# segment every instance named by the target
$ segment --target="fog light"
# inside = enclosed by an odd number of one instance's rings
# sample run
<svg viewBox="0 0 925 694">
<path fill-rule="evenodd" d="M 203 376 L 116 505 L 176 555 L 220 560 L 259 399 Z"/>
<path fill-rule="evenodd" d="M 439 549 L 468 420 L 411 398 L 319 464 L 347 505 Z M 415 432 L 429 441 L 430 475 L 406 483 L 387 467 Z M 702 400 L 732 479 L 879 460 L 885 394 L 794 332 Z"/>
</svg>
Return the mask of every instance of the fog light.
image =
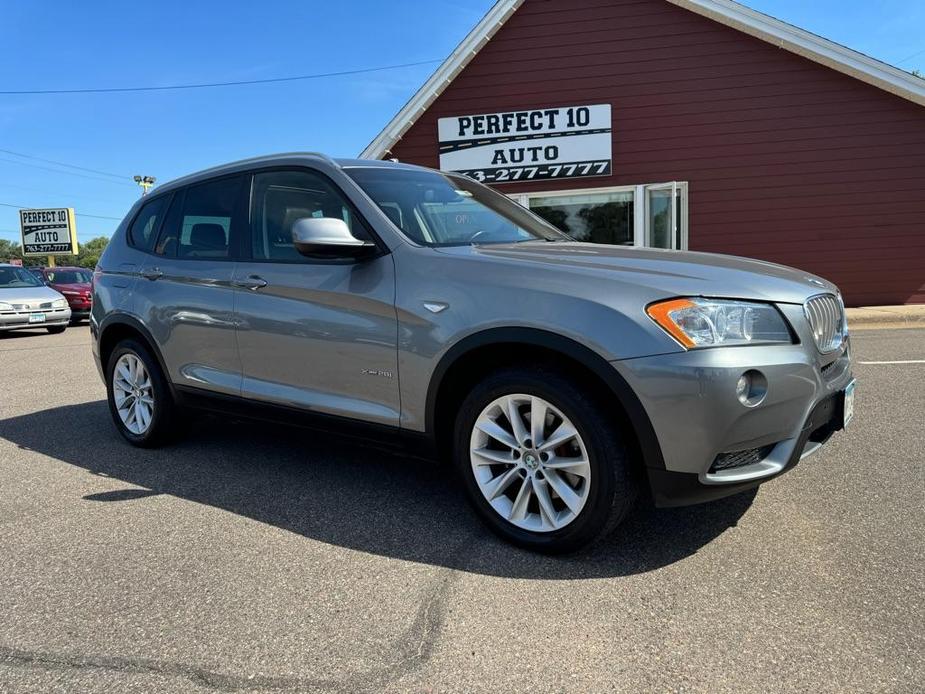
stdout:
<svg viewBox="0 0 925 694">
<path fill-rule="evenodd" d="M 764 375 L 760 372 L 756 370 L 750 370 L 741 375 L 736 384 L 736 393 L 737 397 L 742 404 L 748 407 L 754 407 L 760 404 L 764 399 L 767 393 L 767 381 Z"/>
<path fill-rule="evenodd" d="M 743 374 L 739 379 L 736 386 L 736 393 L 739 399 L 744 402 L 747 398 L 748 393 L 751 387 L 751 382 L 749 377 L 747 374 Z"/>
</svg>

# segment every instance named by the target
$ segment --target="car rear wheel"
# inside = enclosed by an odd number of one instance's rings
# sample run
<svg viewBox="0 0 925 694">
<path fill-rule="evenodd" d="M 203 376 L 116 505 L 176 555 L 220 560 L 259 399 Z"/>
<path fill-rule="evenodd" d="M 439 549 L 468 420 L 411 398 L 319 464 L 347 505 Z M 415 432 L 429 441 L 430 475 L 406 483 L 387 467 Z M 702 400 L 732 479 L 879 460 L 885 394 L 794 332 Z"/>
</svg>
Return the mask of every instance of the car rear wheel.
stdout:
<svg viewBox="0 0 925 694">
<path fill-rule="evenodd" d="M 175 408 L 169 388 L 158 363 L 143 344 L 133 339 L 127 339 L 118 344 L 109 357 L 106 374 L 107 393 L 110 412 L 117 429 L 128 442 L 139 447 L 155 447 L 165 442 L 171 434 Z"/>
<path fill-rule="evenodd" d="M 51 334 L 59 334 L 65 331 L 67 326 L 62 325 L 60 326 L 55 326 L 46 328 L 47 332 Z"/>
<path fill-rule="evenodd" d="M 481 518 L 501 537 L 526 548 L 549 553 L 571 552 L 609 533 L 631 509 L 637 493 L 637 485 L 628 463 L 625 440 L 608 407 L 574 384 L 566 375 L 547 369 L 510 368 L 495 373 L 473 389 L 462 404 L 456 424 L 455 459 L 471 501 Z"/>
</svg>

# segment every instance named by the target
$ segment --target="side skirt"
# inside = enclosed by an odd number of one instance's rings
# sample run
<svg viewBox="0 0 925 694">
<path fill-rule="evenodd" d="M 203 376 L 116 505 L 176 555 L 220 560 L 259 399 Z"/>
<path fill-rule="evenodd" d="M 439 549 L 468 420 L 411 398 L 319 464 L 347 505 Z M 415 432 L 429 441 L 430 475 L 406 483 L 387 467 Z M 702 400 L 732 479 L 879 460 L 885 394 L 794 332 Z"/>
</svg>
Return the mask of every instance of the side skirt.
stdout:
<svg viewBox="0 0 925 694">
<path fill-rule="evenodd" d="M 229 417 L 291 426 L 350 440 L 368 446 L 433 462 L 437 462 L 437 453 L 433 440 L 424 433 L 412 432 L 395 427 L 273 404 L 264 403 L 238 397 L 215 393 L 191 387 L 174 384 L 178 406 L 210 414 L 215 414 Z"/>
</svg>

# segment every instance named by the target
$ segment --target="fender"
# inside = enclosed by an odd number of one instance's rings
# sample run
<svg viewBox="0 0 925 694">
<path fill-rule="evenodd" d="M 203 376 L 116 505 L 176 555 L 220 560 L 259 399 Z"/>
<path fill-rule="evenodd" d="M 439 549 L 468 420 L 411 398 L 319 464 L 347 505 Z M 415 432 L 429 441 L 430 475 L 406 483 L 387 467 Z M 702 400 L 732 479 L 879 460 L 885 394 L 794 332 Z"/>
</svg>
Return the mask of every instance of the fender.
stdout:
<svg viewBox="0 0 925 694">
<path fill-rule="evenodd" d="M 426 396 L 425 425 L 428 435 L 433 438 L 436 432 L 436 420 L 437 394 L 447 372 L 456 361 L 472 350 L 492 344 L 516 343 L 537 346 L 561 353 L 579 362 L 600 379 L 613 394 L 624 410 L 638 439 L 645 466 L 650 468 L 665 469 L 665 464 L 657 437 L 648 416 L 634 391 L 616 369 L 601 355 L 584 345 L 559 334 L 539 329 L 519 327 L 505 327 L 489 329 L 467 336 L 455 344 L 443 355 L 433 372 Z"/>
<path fill-rule="evenodd" d="M 150 332 L 141 321 L 130 314 L 122 312 L 115 312 L 107 315 L 98 326 L 97 351 L 101 371 L 105 372 L 106 365 L 102 363 L 102 356 L 99 347 L 107 331 L 115 326 L 128 326 L 140 334 L 149 350 L 157 361 L 166 382 L 176 402 L 178 394 L 173 383 L 169 377 L 169 372 L 156 342 Z"/>
</svg>

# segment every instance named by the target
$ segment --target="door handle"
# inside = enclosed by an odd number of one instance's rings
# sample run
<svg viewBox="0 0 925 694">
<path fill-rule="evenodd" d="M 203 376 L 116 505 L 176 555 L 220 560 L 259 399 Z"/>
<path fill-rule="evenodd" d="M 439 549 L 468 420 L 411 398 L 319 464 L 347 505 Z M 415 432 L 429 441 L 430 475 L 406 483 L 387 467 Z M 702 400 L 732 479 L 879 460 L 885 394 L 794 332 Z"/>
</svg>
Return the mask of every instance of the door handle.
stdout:
<svg viewBox="0 0 925 694">
<path fill-rule="evenodd" d="M 237 287 L 248 289 L 252 291 L 255 291 L 267 286 L 268 282 L 256 275 L 252 275 L 248 277 L 232 280 L 232 284 Z"/>
<path fill-rule="evenodd" d="M 153 281 L 158 279 L 163 276 L 164 273 L 156 267 L 144 269 L 140 272 L 141 276 L 149 280 Z"/>
</svg>

